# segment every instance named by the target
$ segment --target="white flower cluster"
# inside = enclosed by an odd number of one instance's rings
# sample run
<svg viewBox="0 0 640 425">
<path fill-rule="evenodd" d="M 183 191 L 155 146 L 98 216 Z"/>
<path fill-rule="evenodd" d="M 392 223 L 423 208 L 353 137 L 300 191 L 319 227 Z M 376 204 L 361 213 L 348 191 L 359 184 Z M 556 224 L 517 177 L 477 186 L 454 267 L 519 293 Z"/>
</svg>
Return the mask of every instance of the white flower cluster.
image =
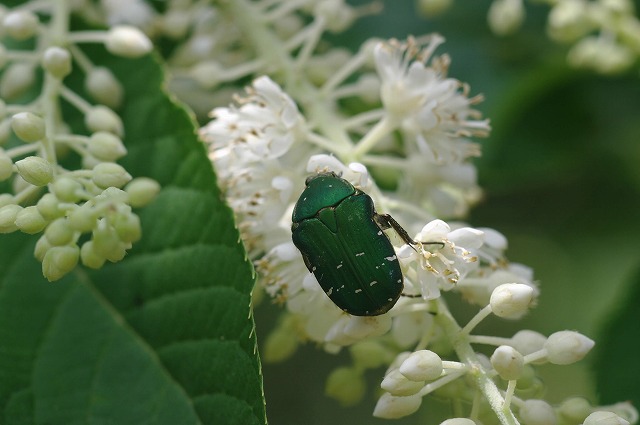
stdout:
<svg viewBox="0 0 640 425">
<path fill-rule="evenodd" d="M 508 262 L 504 256 L 508 241 L 496 230 L 472 228 L 439 219 L 460 217 L 479 195 L 474 168 L 469 159 L 480 154 L 479 146 L 469 138 L 488 135 L 489 126 L 472 107 L 481 100 L 479 96 L 468 98 L 469 87 L 447 76 L 448 56 L 434 56 L 435 49 L 444 41 L 439 35 L 415 39 L 369 43 L 333 73 L 313 82 L 318 88 L 295 81 L 286 91 L 266 76 L 255 79 L 245 95 L 232 106 L 213 109 L 210 122 L 201 131 L 218 174 L 219 183 L 236 214 L 243 239 L 256 263 L 261 285 L 269 296 L 287 308 L 277 328 L 268 336 L 263 354 L 266 361 L 280 361 L 292 355 L 301 342 L 309 340 L 322 344 L 326 351 L 335 353 L 348 346 L 354 365 L 336 369 L 327 379 L 327 393 L 344 404 L 357 403 L 365 393 L 364 370 L 390 364 L 380 387 L 386 392 L 379 400 L 373 415 L 385 418 L 398 418 L 416 412 L 424 396 L 441 391 L 447 383 L 460 382 L 456 389 L 442 394 L 472 403 L 474 413 L 487 404 L 502 423 L 516 423 L 516 415 L 525 423 L 556 423 L 563 413 L 542 400 L 516 395 L 515 386 L 531 388 L 530 395 L 538 395 L 539 385 L 532 363 L 570 364 L 580 359 L 593 347 L 593 341 L 575 332 L 560 331 L 547 338 L 533 331 L 521 331 L 510 339 L 470 334 L 477 324 L 491 314 L 508 319 L 520 318 L 535 304 L 538 293 L 530 268 Z M 372 197 L 379 212 L 390 213 L 412 232 L 416 243 L 407 246 L 399 237 L 396 251 L 404 276 L 404 294 L 386 314 L 375 316 L 353 316 L 343 313 L 324 292 L 291 240 L 291 212 L 308 176 L 329 171 L 335 173 Z M 476 316 L 463 327 L 450 314 L 442 295 L 444 291 L 458 292 L 468 301 L 482 307 Z M 380 106 L 347 118 L 336 114 L 339 99 L 350 96 L 379 101 Z M 498 347 L 490 359 L 474 351 L 473 344 L 490 344 Z M 632 420 L 635 411 L 627 404 L 610 409 Z M 442 360 L 440 352 L 452 357 L 451 346 L 457 360 Z M 597 409 L 588 406 L 580 422 Z M 349 78 L 358 71 L 364 73 L 358 80 Z M 469 386 L 485 396 L 477 398 Z M 373 62 L 375 74 L 365 64 Z M 386 233 L 393 240 L 393 230 Z"/>
<path fill-rule="evenodd" d="M 148 38 L 134 27 L 117 26 L 107 31 L 72 32 L 59 22 L 68 22 L 69 6 L 68 2 L 59 2 L 58 6 L 44 4 L 37 12 L 51 17 L 41 21 L 39 15 L 27 8 L 7 9 L 0 5 L 0 33 L 15 42 L 37 38 L 34 50 L 13 50 L 0 43 L 0 67 L 4 67 L 0 84 L 0 181 L 12 181 L 13 193 L 0 193 L 0 233 L 19 231 L 30 234 L 44 232 L 35 247 L 35 257 L 42 262 L 43 275 L 50 281 L 57 280 L 75 268 L 79 260 L 87 267 L 99 268 L 107 261 L 118 262 L 141 234 L 139 218 L 131 209 L 149 203 L 159 191 L 159 185 L 151 179 L 141 178 L 135 179 L 115 161 L 127 154 L 123 141 L 123 126 L 120 118 L 113 110 L 122 100 L 122 86 L 108 69 L 94 66 L 78 46 L 84 42 L 101 42 L 113 54 L 128 57 L 138 57 L 149 52 L 152 46 Z M 84 114 L 84 123 L 91 136 L 69 134 L 60 109 L 60 98 L 65 100 Z M 97 102 L 94 106 L 64 85 L 63 80 L 71 73 L 74 60 L 85 73 L 85 90 Z M 58 161 L 65 152 L 74 151 L 81 157 L 82 168 L 77 170 L 64 169 Z M 40 89 L 40 95 L 25 105 L 24 96 L 37 85 L 36 70 L 40 66 L 44 72 L 44 80 Z M 78 246 L 82 234 L 91 232 L 91 239 Z"/>
</svg>

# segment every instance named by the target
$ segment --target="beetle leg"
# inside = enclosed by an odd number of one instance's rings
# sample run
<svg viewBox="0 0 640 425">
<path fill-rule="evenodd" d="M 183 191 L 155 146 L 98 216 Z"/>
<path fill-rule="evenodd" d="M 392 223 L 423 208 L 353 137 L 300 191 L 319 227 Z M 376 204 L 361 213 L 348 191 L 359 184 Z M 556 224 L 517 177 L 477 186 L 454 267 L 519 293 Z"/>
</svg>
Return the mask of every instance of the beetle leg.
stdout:
<svg viewBox="0 0 640 425">
<path fill-rule="evenodd" d="M 417 242 L 412 239 L 406 231 L 391 215 L 387 214 L 376 214 L 374 215 L 374 219 L 379 226 L 384 230 L 392 228 L 400 237 L 405 243 L 411 246 L 417 245 Z"/>
<path fill-rule="evenodd" d="M 419 242 L 412 239 L 406 231 L 391 215 L 387 214 L 379 214 L 375 213 L 374 219 L 379 226 L 384 230 L 391 228 L 397 233 L 404 242 L 410 246 L 417 252 L 416 245 L 440 245 L 440 248 L 442 248 L 446 245 L 442 242 Z"/>
</svg>

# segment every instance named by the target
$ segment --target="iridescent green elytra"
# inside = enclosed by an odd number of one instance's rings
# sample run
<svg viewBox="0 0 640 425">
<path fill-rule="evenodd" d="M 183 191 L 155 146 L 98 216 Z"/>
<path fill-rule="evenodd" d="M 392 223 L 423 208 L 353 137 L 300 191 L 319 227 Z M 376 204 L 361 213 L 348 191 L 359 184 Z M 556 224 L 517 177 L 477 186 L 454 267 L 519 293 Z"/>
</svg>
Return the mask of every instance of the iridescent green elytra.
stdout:
<svg viewBox="0 0 640 425">
<path fill-rule="evenodd" d="M 306 181 L 306 187 L 295 205 L 292 217 L 292 240 L 301 253 L 306 266 L 315 276 L 324 291 L 335 304 L 347 313 L 358 316 L 373 316 L 385 313 L 395 305 L 403 290 L 403 275 L 392 244 L 383 230 L 393 228 L 408 244 L 416 244 L 392 217 L 376 213 L 371 197 L 330 171 L 309 177 Z"/>
</svg>

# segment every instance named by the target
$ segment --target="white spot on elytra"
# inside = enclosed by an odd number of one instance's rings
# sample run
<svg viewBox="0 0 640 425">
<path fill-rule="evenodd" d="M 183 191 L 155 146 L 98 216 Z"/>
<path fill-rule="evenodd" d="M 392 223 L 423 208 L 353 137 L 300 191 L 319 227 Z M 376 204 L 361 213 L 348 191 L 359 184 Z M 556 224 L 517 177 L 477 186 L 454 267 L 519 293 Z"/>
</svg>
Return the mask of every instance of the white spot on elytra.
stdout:
<svg viewBox="0 0 640 425">
<path fill-rule="evenodd" d="M 353 292 L 358 293 L 362 292 L 362 289 L 357 289 Z"/>
<path fill-rule="evenodd" d="M 365 252 L 359 252 L 361 253 L 356 253 L 356 257 L 362 256 L 365 255 Z"/>
<path fill-rule="evenodd" d="M 332 287 L 325 293 L 329 296 L 331 295 L 333 291 L 333 287 Z"/>
<path fill-rule="evenodd" d="M 343 265 L 341 262 L 336 268 L 337 269 L 341 269 L 339 268 L 343 267 Z"/>
<path fill-rule="evenodd" d="M 376 284 L 377 283 L 379 283 L 377 281 L 373 281 L 368 284 L 371 286 L 372 286 Z"/>
<path fill-rule="evenodd" d="M 396 255 L 394 255 L 390 257 L 386 257 L 384 258 L 388 261 L 396 261 L 397 259 Z"/>
<path fill-rule="evenodd" d="M 384 233 L 381 231 L 380 231 L 376 234 L 379 236 L 380 236 Z"/>
</svg>

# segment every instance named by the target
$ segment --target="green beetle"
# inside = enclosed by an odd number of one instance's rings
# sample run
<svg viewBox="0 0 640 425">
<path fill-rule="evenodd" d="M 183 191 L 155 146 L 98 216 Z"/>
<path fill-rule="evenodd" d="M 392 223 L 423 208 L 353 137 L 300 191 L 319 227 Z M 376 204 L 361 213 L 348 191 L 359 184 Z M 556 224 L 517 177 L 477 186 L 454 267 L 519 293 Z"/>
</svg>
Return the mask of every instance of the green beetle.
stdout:
<svg viewBox="0 0 640 425">
<path fill-rule="evenodd" d="M 406 243 L 415 246 L 415 242 L 390 215 L 376 213 L 371 197 L 334 173 L 319 173 L 306 179 L 306 187 L 295 205 L 292 216 L 292 240 L 301 253 L 306 266 L 315 276 L 324 291 L 337 306 L 347 313 L 358 316 L 374 316 L 384 314 L 394 306 L 403 291 L 403 275 L 394 248 L 384 231 L 392 227 Z"/>
</svg>

